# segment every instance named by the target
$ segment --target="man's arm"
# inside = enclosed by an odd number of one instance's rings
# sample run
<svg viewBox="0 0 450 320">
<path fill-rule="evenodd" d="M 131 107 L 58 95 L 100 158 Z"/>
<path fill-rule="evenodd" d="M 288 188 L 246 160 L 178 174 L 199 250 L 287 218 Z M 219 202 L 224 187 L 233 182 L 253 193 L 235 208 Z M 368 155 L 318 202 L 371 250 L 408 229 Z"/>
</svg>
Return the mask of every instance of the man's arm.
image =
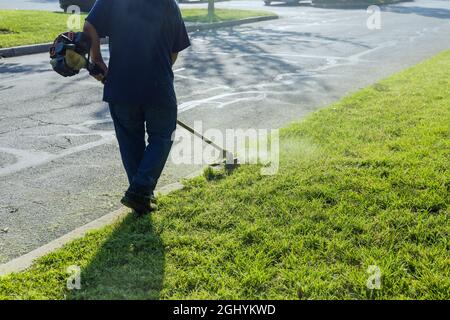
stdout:
<svg viewBox="0 0 450 320">
<path fill-rule="evenodd" d="M 190 42 L 184 22 L 182 17 L 181 12 L 177 4 L 173 0 L 172 5 L 173 5 L 172 10 L 170 14 L 172 25 L 171 33 L 173 31 L 172 55 L 171 54 L 172 61 L 172 65 L 174 65 L 177 59 L 179 53 L 185 49 L 190 46 Z"/>
<path fill-rule="evenodd" d="M 172 53 L 172 66 L 174 65 L 178 57 L 178 52 L 174 53 Z"/>
<path fill-rule="evenodd" d="M 97 31 L 93 25 L 87 21 L 85 21 L 83 32 L 90 38 L 91 42 L 91 51 L 90 53 L 92 62 L 98 66 L 104 71 L 104 75 L 100 75 L 94 76 L 97 80 L 101 81 L 102 80 L 104 76 L 106 76 L 108 69 L 105 63 L 104 62 L 101 52 L 100 43 L 100 39 L 98 35 Z"/>
</svg>

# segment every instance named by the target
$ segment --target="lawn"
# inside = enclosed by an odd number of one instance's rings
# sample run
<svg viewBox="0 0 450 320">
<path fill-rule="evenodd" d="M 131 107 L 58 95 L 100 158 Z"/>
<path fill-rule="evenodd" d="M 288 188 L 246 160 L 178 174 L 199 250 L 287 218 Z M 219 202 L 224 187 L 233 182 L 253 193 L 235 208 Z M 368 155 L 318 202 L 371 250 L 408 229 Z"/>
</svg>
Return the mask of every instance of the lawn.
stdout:
<svg viewBox="0 0 450 320">
<path fill-rule="evenodd" d="M 52 42 L 58 34 L 67 31 L 67 20 L 69 15 L 62 13 L 35 11 L 0 10 L 0 48 L 24 45 Z M 233 20 L 252 17 L 274 15 L 273 13 L 262 11 L 243 10 L 221 9 L 216 9 L 214 20 L 216 22 Z M 206 9 L 183 9 L 182 13 L 186 22 L 193 22 L 200 23 L 209 22 Z M 81 20 L 83 21 L 86 15 L 84 13 Z"/>
<path fill-rule="evenodd" d="M 218 172 L 213 180 L 202 177 L 187 181 L 185 189 L 160 198 L 160 209 L 153 216 L 140 219 L 129 216 L 119 223 L 94 232 L 37 261 L 29 271 L 7 276 L 0 280 L 0 298 L 7 299 L 191 299 L 450 299 L 449 205 L 450 201 L 450 90 L 450 52 L 445 52 L 427 61 L 362 90 L 283 129 L 281 133 L 281 160 L 279 174 L 262 177 L 259 166 L 242 166 L 230 175 Z M 71 265 L 81 266 L 81 290 L 68 291 L 66 287 L 67 267 Z M 373 264 L 381 270 L 381 286 L 379 290 L 367 290 L 368 269 Z"/>
</svg>

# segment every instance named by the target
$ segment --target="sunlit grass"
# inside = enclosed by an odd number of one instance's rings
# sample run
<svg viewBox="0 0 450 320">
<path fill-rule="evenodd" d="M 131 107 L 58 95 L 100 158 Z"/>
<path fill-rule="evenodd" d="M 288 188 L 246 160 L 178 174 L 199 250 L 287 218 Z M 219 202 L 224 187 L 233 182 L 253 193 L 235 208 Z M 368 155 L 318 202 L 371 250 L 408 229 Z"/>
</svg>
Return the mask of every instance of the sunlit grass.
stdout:
<svg viewBox="0 0 450 320">
<path fill-rule="evenodd" d="M 243 19 L 253 17 L 265 16 L 276 15 L 273 13 L 265 11 L 249 10 L 227 9 L 215 9 L 215 15 L 212 21 L 210 21 L 206 10 L 202 9 L 183 9 L 182 11 L 184 19 L 188 22 L 197 22 L 204 23 L 209 22 L 219 22 L 232 20 Z"/>
<path fill-rule="evenodd" d="M 218 175 L 208 181 L 203 177 L 187 181 L 185 189 L 161 198 L 159 210 L 151 217 L 136 219 L 131 216 L 121 222 L 90 234 L 41 259 L 28 271 L 0 279 L 0 298 L 85 299 L 171 299 L 175 298 L 246 299 L 450 299 L 449 205 L 450 201 L 450 76 L 450 51 L 430 60 L 360 91 L 282 130 L 280 172 L 272 176 L 261 176 L 259 166 L 243 166 L 231 175 L 209 172 L 207 176 Z M 66 288 L 67 270 L 70 265 L 80 265 L 82 290 L 69 292 Z M 367 290 L 368 268 L 373 264 L 381 270 L 381 290 Z"/>
<path fill-rule="evenodd" d="M 0 48 L 51 42 L 55 39 L 57 35 L 68 30 L 67 23 L 69 15 L 61 13 L 38 11 L 4 10 L 0 10 Z M 225 21 L 259 16 L 272 15 L 272 13 L 263 11 L 240 10 L 224 9 L 216 9 L 215 13 L 214 22 Z M 183 9 L 182 12 L 186 22 L 196 22 L 200 23 L 209 22 L 209 20 L 206 9 Z M 81 28 L 86 14 L 81 15 Z M 77 28 L 70 28 L 74 31 L 78 31 Z"/>
</svg>

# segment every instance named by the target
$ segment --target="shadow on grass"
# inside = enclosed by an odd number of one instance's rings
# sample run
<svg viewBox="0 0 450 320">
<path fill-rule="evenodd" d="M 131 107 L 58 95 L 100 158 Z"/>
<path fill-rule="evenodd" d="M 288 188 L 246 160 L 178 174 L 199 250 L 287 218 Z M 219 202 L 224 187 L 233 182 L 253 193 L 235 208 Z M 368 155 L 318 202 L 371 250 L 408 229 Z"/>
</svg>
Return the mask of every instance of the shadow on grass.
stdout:
<svg viewBox="0 0 450 320">
<path fill-rule="evenodd" d="M 138 218 L 130 214 L 119 224 L 101 247 L 95 257 L 88 266 L 82 269 L 81 276 L 81 290 L 74 290 L 66 299 L 94 299 L 98 300 L 109 299 L 159 299 L 164 277 L 165 256 L 163 242 L 154 229 L 151 217 Z"/>
</svg>

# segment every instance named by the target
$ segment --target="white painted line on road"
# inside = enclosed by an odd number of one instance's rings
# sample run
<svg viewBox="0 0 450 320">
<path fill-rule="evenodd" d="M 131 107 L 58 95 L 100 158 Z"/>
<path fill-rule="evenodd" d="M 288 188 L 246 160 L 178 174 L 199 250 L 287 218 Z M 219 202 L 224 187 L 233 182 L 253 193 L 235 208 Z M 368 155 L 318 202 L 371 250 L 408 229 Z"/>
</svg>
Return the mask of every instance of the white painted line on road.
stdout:
<svg viewBox="0 0 450 320">
<path fill-rule="evenodd" d="M 84 151 L 103 145 L 107 143 L 111 143 L 115 141 L 115 136 L 114 131 L 93 130 L 89 128 L 89 126 L 102 123 L 111 122 L 111 119 L 107 118 L 108 119 L 90 120 L 79 124 L 67 126 L 69 127 L 94 136 L 98 136 L 101 138 L 95 141 L 65 149 L 64 151 L 57 154 L 39 151 L 27 150 L 12 148 L 0 147 L 0 151 L 11 154 L 17 158 L 17 162 L 7 166 L 0 168 L 0 176 L 8 175 L 29 168 L 39 166 L 64 157 L 80 152 Z M 61 135 L 70 136 L 74 133 L 60 133 L 54 136 Z"/>
<path fill-rule="evenodd" d="M 217 104 L 217 108 L 221 108 L 227 105 L 240 101 L 242 101 L 242 97 L 229 101 L 221 102 L 216 100 L 238 96 L 246 95 L 251 97 L 245 97 L 246 101 L 254 100 L 255 101 L 260 101 L 265 98 L 267 94 L 281 95 L 291 93 L 290 91 L 266 91 L 250 90 L 252 91 L 247 91 L 233 92 L 221 94 L 202 99 L 194 100 L 183 103 L 179 105 L 179 113 L 184 112 L 199 106 L 206 103 L 212 103 Z"/>
<path fill-rule="evenodd" d="M 176 77 L 178 78 L 185 79 L 198 82 L 206 83 L 210 85 L 214 84 L 209 80 L 200 79 L 193 77 L 189 76 L 185 76 L 179 75 L 177 73 Z M 231 87 L 224 85 L 218 85 L 217 87 L 225 88 L 226 89 L 230 89 Z"/>
</svg>

